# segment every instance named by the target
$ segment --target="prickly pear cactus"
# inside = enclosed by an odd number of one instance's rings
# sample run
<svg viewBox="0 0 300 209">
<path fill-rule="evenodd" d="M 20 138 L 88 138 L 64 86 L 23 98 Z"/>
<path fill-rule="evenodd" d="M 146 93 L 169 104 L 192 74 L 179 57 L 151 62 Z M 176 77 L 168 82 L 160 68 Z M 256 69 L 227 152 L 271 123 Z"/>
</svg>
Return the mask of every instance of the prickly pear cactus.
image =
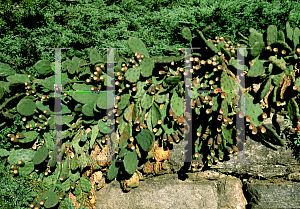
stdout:
<svg viewBox="0 0 300 209">
<path fill-rule="evenodd" d="M 12 120 L 15 113 L 21 115 L 22 121 L 17 132 L 8 135 L 14 149 L 8 151 L 0 150 L 1 157 L 7 157 L 10 164 L 18 167 L 14 171 L 27 174 L 41 175 L 36 172 L 43 172 L 43 182 L 52 188 L 33 200 L 48 208 L 55 207 L 63 196 L 61 192 L 71 192 L 74 196 L 90 197 L 95 188 L 102 187 L 91 176 L 96 172 L 106 172 L 106 178 L 110 180 L 121 177 L 121 185 L 126 192 L 139 185 L 138 169 L 144 161 L 143 175 L 159 175 L 170 168 L 168 162 L 172 146 L 183 140 L 190 131 L 193 123 L 193 136 L 189 143 L 193 143 L 191 170 L 198 171 L 207 166 L 226 160 L 240 149 L 243 145 L 236 133 L 243 131 L 236 125 L 243 120 L 245 125 L 244 136 L 248 135 L 280 146 L 284 145 L 283 141 L 275 130 L 264 124 L 264 120 L 281 113 L 282 108 L 286 109 L 292 122 L 291 133 L 300 130 L 299 99 L 300 86 L 299 69 L 300 61 L 299 28 L 291 28 L 287 22 L 285 31 L 279 31 L 275 25 L 269 26 L 265 35 L 250 27 L 249 38 L 239 33 L 242 38 L 239 44 L 233 45 L 229 37 L 217 37 L 213 40 L 207 38 L 198 30 L 195 37 L 188 27 L 181 31 L 184 38 L 193 48 L 192 43 L 201 43 L 200 50 L 189 55 L 180 50 L 170 53 L 165 57 L 153 57 L 139 38 L 131 37 L 128 41 L 128 45 L 134 56 L 130 58 L 120 57 L 117 51 L 113 60 L 115 65 L 114 72 L 109 72 L 111 64 L 97 49 L 91 48 L 88 62 L 75 56 L 62 62 L 62 85 L 54 84 L 54 64 L 46 60 L 39 60 L 34 66 L 40 75 L 36 77 L 16 73 L 6 64 L 0 63 L 0 77 L 5 77 L 7 81 L 1 81 L 0 98 L 5 100 L 0 107 L 0 113 Z M 59 111 L 63 116 L 57 120 L 57 109 L 53 109 L 55 92 L 62 88 Z M 14 89 L 23 85 L 25 93 L 19 92 L 11 98 L 4 97 Z M 60 124 L 63 128 L 61 136 L 55 129 Z M 114 81 L 115 91 L 100 92 L 112 87 Z M 11 108 L 11 104 L 17 99 L 16 107 Z M 107 118 L 114 114 L 115 120 Z M 190 112 L 185 111 L 187 106 L 191 108 Z M 45 171 L 38 171 L 42 166 Z M 186 79 L 190 75 L 192 80 Z M 61 147 L 56 146 L 61 142 Z"/>
</svg>

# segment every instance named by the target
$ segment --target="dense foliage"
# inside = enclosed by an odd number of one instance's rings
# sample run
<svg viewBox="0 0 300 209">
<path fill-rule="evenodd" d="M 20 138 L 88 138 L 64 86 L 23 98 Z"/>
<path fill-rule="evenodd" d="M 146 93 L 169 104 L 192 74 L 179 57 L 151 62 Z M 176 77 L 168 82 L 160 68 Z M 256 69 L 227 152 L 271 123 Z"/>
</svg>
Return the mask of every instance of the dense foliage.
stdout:
<svg viewBox="0 0 300 209">
<path fill-rule="evenodd" d="M 140 175 L 136 168 L 144 163 L 143 174 L 159 175 L 162 169 L 168 170 L 169 151 L 174 143 L 178 143 L 189 131 L 190 118 L 208 122 L 195 125 L 193 131 L 193 155 L 192 170 L 197 171 L 230 156 L 240 148 L 241 142 L 234 140 L 237 129 L 235 115 L 244 120 L 247 127 L 243 134 L 257 136 L 262 140 L 280 146 L 284 144 L 277 131 L 264 125 L 263 120 L 279 112 L 282 106 L 288 111 L 288 125 L 287 130 L 295 149 L 299 149 L 299 91 L 300 87 L 299 68 L 299 19 L 300 3 L 296 1 L 281 2 L 277 1 L 188 1 L 171 3 L 167 1 L 133 1 L 129 0 L 115 1 L 59 1 L 55 0 L 35 1 L 28 0 L 18 1 L 0 1 L 0 85 L 1 116 L 0 127 L 1 184 L 0 206 L 20 208 L 29 206 L 51 208 L 59 205 L 63 208 L 72 208 L 72 201 L 66 194 L 73 194 L 81 205 L 93 207 L 95 201 L 93 192 L 103 186 L 99 179 L 111 180 L 117 177 L 125 191 L 138 186 Z M 62 94 L 63 134 L 62 159 L 73 161 L 61 162 L 45 161 L 53 158 L 55 152 L 54 129 L 54 50 L 45 50 L 46 47 L 71 48 L 62 53 L 62 83 L 64 90 L 106 90 L 113 79 L 109 75 L 105 51 L 97 48 L 119 48 L 115 61 L 116 99 L 114 106 L 106 107 L 106 96 L 94 94 Z M 245 115 L 237 107 L 243 100 L 234 93 L 230 94 L 221 90 L 234 90 L 239 83 L 236 76 L 241 70 L 248 77 Z M 183 112 L 185 85 L 183 75 L 193 74 L 192 112 Z M 184 61 L 186 55 L 174 48 L 202 47 L 201 51 L 195 49 L 189 58 L 191 70 L 185 71 Z M 244 69 L 238 69 L 237 52 L 234 47 L 252 47 L 243 55 L 246 61 Z M 114 137 L 111 126 L 118 122 L 116 129 L 117 141 L 116 148 L 104 145 Z M 119 161 L 105 162 L 108 151 L 115 153 Z M 109 115 L 116 114 L 115 122 L 105 116 L 108 108 Z M 252 83 L 260 84 L 260 90 L 253 92 Z M 214 94 L 195 92 L 199 90 L 212 90 Z"/>
</svg>

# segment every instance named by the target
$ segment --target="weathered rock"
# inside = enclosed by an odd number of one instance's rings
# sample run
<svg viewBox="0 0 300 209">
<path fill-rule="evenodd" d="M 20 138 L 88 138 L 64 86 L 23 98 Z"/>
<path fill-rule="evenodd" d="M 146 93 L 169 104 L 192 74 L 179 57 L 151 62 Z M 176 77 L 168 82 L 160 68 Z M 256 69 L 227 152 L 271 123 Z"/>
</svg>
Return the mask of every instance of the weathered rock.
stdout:
<svg viewBox="0 0 300 209">
<path fill-rule="evenodd" d="M 247 183 L 247 192 L 245 193 L 250 199 L 249 203 L 249 207 L 254 208 L 300 208 L 300 183 L 290 182 L 271 183 L 267 180 L 265 181 L 256 181 L 252 183 Z"/>
<path fill-rule="evenodd" d="M 247 203 L 242 191 L 242 184 L 240 180 L 236 178 L 228 176 L 215 180 L 208 180 L 204 178 L 202 180 L 193 174 L 189 174 L 189 178 L 184 181 L 179 180 L 176 174 L 169 174 L 153 178 L 140 182 L 140 186 L 125 194 L 120 187 L 119 182 L 114 181 L 107 185 L 97 192 L 97 200 L 96 208 L 140 208 L 144 209 L 149 208 L 215 208 L 244 208 Z"/>
<path fill-rule="evenodd" d="M 298 162 L 293 154 L 293 150 L 288 146 L 288 142 L 284 134 L 280 133 L 284 141 L 285 146 L 278 146 L 251 139 L 248 135 L 246 138 L 247 139 L 245 149 L 244 153 L 240 152 L 238 156 L 232 156 L 230 160 L 223 162 L 219 162 L 211 167 L 211 169 L 223 173 L 238 175 L 252 176 L 257 177 L 270 178 L 275 176 L 278 177 L 282 177 L 286 176 L 291 173 L 295 172 L 300 171 L 300 163 Z M 279 122 L 281 132 L 285 128 L 283 120 L 277 122 Z M 266 123 L 267 125 L 271 125 L 270 123 Z M 244 158 L 246 160 L 241 160 Z"/>
<path fill-rule="evenodd" d="M 300 173 L 298 172 L 293 173 L 289 174 L 287 178 L 286 179 L 290 181 L 300 181 Z"/>
</svg>

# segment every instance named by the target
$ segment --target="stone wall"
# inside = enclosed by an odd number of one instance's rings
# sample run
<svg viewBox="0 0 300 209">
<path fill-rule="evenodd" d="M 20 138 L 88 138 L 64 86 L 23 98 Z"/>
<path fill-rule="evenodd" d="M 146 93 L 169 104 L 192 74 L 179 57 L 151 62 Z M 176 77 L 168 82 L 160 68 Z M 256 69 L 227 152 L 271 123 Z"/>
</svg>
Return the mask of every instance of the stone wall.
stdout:
<svg viewBox="0 0 300 209">
<path fill-rule="evenodd" d="M 220 162 L 210 167 L 209 170 L 203 169 L 191 174 L 190 166 L 186 175 L 179 174 L 183 167 L 187 165 L 183 161 L 185 160 L 185 141 L 175 144 L 171 150 L 169 159 L 170 169 L 164 170 L 160 176 L 156 176 L 153 174 L 148 175 L 144 181 L 141 181 L 139 186 L 126 193 L 121 190 L 120 183 L 115 180 L 107 184 L 97 192 L 97 203 L 96 208 L 223 208 L 300 208 L 300 164 L 295 155 L 295 150 L 291 149 L 289 141 L 283 133 L 284 125 L 283 117 L 278 115 L 277 119 L 281 132 L 281 136 L 285 142 L 285 146 L 278 146 L 265 142 L 247 137 L 245 148 L 245 152 L 239 152 L 237 157 L 233 155 L 228 161 Z M 265 124 L 272 126 L 272 121 L 266 121 Z M 142 166 L 137 169 L 142 171 Z M 177 162 L 179 160 L 183 162 Z"/>
</svg>

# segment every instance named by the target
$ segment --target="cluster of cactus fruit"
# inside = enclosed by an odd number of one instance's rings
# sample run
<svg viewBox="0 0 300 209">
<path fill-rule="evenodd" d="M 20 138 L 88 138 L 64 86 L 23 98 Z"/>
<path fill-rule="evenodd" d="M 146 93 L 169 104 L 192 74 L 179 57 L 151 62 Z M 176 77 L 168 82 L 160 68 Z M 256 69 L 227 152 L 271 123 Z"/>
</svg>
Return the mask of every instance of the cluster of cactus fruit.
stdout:
<svg viewBox="0 0 300 209">
<path fill-rule="evenodd" d="M 10 118 L 12 113 L 18 113 L 23 116 L 21 131 L 7 135 L 16 146 L 22 144 L 31 145 L 30 149 L 17 148 L 10 153 L 0 150 L 1 156 L 6 156 L 11 166 L 11 172 L 17 175 L 21 172 L 29 175 L 35 172 L 44 174 L 42 181 L 52 187 L 34 200 L 30 208 L 50 208 L 55 206 L 63 199 L 66 192 L 71 192 L 76 196 L 84 196 L 94 202 L 94 190 L 101 187 L 100 180 L 103 174 L 110 180 L 120 176 L 122 188 L 127 191 L 139 185 L 139 180 L 142 178 L 137 168 L 144 161 L 143 174 L 160 174 L 163 169 L 169 169 L 168 161 L 173 144 L 182 141 L 191 128 L 189 124 L 193 125 L 193 137 L 189 143 L 193 143 L 192 171 L 200 170 L 205 165 L 210 166 L 229 157 L 243 145 L 239 134 L 240 130 L 235 126 L 243 120 L 246 126 L 245 134 L 279 145 L 284 145 L 277 132 L 262 122 L 266 119 L 286 108 L 294 126 L 289 128 L 289 133 L 294 134 L 300 131 L 299 101 L 300 81 L 298 68 L 300 64 L 299 28 L 292 30 L 287 22 L 286 33 L 277 30 L 276 26 L 269 26 L 266 34 L 261 34 L 251 28 L 249 37 L 242 36 L 241 44 L 233 45 L 229 37 L 217 37 L 213 40 L 206 40 L 200 30 L 195 38 L 187 27 L 182 30 L 183 37 L 192 43 L 200 43 L 201 51 L 187 56 L 182 49 L 167 57 L 151 57 L 142 41 L 132 36 L 127 43 L 134 54 L 132 58 L 114 57 L 115 97 L 109 97 L 105 94 L 79 93 L 80 90 L 105 90 L 105 86 L 112 87 L 111 83 L 114 79 L 107 74 L 107 59 L 95 49 L 90 49 L 90 62 L 75 57 L 62 63 L 62 86 L 65 92 L 62 96 L 62 121 L 63 129 L 61 142 L 62 146 L 56 149 L 55 131 L 53 106 L 54 102 L 54 64 L 46 60 L 40 60 L 34 66 L 42 76 L 38 79 L 27 75 L 17 74 L 5 63 L 0 66 L 0 76 L 6 77 L 7 82 L 0 81 L 0 98 L 6 92 L 18 90 L 18 94 L 0 106 L 3 115 Z M 111 148 L 117 158 L 110 163 L 107 153 Z M 9 110 L 8 103 L 18 99 L 17 106 Z M 63 162 L 56 162 L 54 156 L 59 151 Z M 238 52 L 245 61 L 240 70 Z M 107 109 L 109 116 L 115 115 L 114 122 L 106 117 Z M 192 112 L 185 112 L 185 105 L 190 105 Z M 192 74 L 192 79 L 190 83 L 183 78 Z M 191 87 L 192 93 L 185 92 L 185 87 Z M 38 169 L 44 164 L 48 168 L 43 171 Z M 190 102 L 185 101 L 185 94 L 189 94 Z M 244 86 L 241 81 L 243 76 L 247 77 Z M 185 64 L 190 64 L 191 69 L 186 71 Z M 107 143 L 113 140 L 113 148 Z"/>
</svg>

